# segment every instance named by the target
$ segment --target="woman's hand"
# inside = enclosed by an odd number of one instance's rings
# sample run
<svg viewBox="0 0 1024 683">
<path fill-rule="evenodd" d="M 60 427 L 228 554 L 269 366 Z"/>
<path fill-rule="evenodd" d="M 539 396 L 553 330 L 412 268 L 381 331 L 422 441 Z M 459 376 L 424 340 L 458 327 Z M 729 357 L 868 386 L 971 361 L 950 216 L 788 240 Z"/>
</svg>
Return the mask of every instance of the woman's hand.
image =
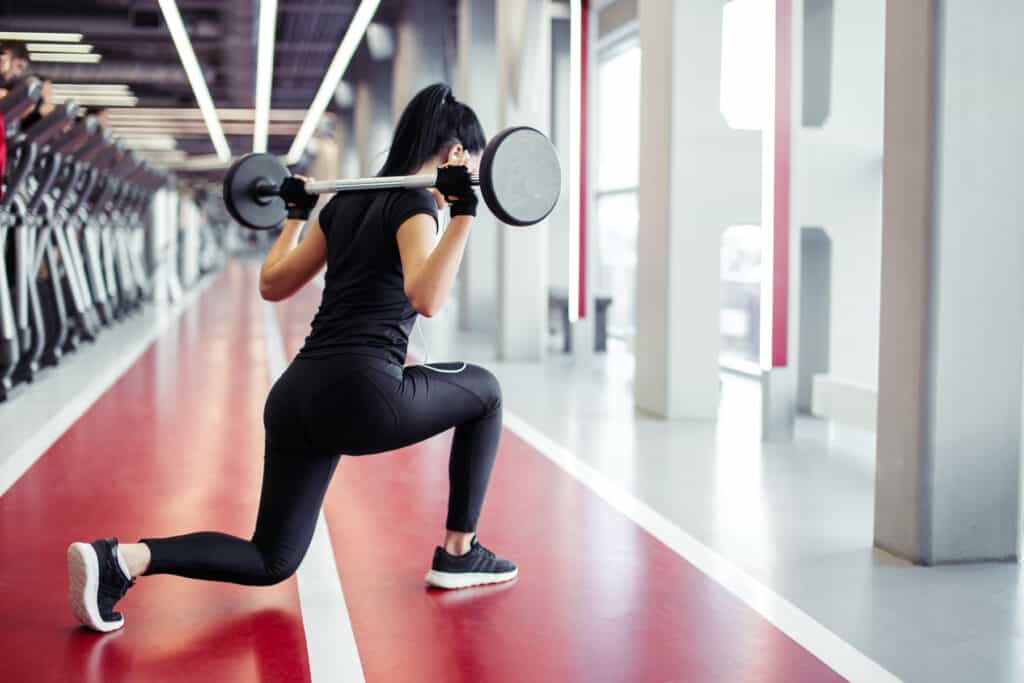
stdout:
<svg viewBox="0 0 1024 683">
<path fill-rule="evenodd" d="M 478 200 L 472 184 L 470 164 L 470 156 L 460 145 L 456 144 L 449 152 L 447 163 L 438 167 L 437 174 L 437 185 L 433 192 L 439 209 L 443 209 L 446 204 L 450 206 L 450 211 L 453 218 L 460 215 L 471 216 L 476 216 Z"/>
<path fill-rule="evenodd" d="M 285 179 L 281 184 L 280 195 L 285 202 L 289 219 L 308 220 L 310 215 L 318 200 L 318 195 L 307 193 L 305 187 L 306 177 L 297 175 Z"/>
</svg>

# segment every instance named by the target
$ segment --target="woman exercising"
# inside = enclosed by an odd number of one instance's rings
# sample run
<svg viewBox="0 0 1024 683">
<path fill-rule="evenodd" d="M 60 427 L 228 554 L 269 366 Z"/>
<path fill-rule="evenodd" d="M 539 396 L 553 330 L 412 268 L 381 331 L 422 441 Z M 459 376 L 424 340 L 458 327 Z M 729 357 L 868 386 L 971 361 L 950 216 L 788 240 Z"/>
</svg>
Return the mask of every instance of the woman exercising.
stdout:
<svg viewBox="0 0 1024 683">
<path fill-rule="evenodd" d="M 443 546 L 436 548 L 425 582 L 444 589 L 509 581 L 517 576 L 516 565 L 498 557 L 477 542 L 475 532 L 497 449 L 502 421 L 500 384 L 484 368 L 464 363 L 403 367 L 409 336 L 418 315 L 432 316 L 447 299 L 463 255 L 478 202 L 469 177 L 485 144 L 484 132 L 473 110 L 454 99 L 448 86 L 437 84 L 418 92 L 402 113 L 381 176 L 438 173 L 437 190 L 349 192 L 333 196 L 299 242 L 299 234 L 318 198 L 305 193 L 301 179 L 285 180 L 281 193 L 288 207 L 288 221 L 264 260 L 260 276 L 261 297 L 276 302 L 295 294 L 326 265 L 324 294 L 304 346 L 271 390 L 264 409 L 265 447 L 263 482 L 255 529 L 251 541 L 210 530 L 119 546 L 116 537 L 70 545 L 68 555 L 71 611 L 84 625 L 103 632 L 122 628 L 125 619 L 113 608 L 140 575 L 164 574 L 249 585 L 273 585 L 291 576 L 300 564 L 312 537 L 325 492 L 342 453 L 360 455 L 399 449 L 455 427 L 449 465 L 450 490 Z M 437 241 L 437 211 L 448 204 L 452 220 Z"/>
</svg>

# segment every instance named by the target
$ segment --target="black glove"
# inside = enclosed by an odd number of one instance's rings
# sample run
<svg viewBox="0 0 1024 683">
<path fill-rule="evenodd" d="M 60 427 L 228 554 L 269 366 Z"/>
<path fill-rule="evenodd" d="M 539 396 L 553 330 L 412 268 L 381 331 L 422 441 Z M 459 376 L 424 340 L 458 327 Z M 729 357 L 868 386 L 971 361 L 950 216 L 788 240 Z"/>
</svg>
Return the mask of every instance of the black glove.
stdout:
<svg viewBox="0 0 1024 683">
<path fill-rule="evenodd" d="M 305 191 L 305 184 L 303 180 L 293 177 L 288 177 L 281 183 L 280 195 L 285 202 L 287 210 L 287 218 L 293 219 L 307 220 L 318 199 L 317 194 L 310 194 Z"/>
<path fill-rule="evenodd" d="M 453 218 L 461 215 L 476 216 L 478 200 L 471 181 L 471 175 L 469 170 L 465 165 L 439 167 L 437 173 L 436 188 L 444 196 L 450 207 L 450 214 Z"/>
</svg>

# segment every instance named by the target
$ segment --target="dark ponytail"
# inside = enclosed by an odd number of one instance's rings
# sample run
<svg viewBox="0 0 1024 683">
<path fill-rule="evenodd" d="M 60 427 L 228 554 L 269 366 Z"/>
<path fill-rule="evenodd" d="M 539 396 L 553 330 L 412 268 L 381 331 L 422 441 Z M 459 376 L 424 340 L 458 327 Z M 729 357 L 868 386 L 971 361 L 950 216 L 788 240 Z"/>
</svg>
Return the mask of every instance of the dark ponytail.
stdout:
<svg viewBox="0 0 1024 683">
<path fill-rule="evenodd" d="M 486 138 L 482 127 L 476 115 L 471 108 L 455 99 L 449 86 L 439 83 L 425 88 L 415 95 L 406 107 L 397 123 L 388 156 L 379 174 L 380 176 L 407 175 L 415 173 L 424 163 L 438 155 L 451 145 L 459 142 L 469 153 L 480 153 L 486 144 Z"/>
</svg>

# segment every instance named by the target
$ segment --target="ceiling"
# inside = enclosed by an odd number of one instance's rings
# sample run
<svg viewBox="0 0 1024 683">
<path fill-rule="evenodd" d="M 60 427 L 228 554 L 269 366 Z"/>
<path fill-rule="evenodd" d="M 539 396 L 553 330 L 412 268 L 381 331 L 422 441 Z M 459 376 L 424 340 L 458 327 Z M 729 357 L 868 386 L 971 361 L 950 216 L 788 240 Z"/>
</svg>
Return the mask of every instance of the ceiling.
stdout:
<svg viewBox="0 0 1024 683">
<path fill-rule="evenodd" d="M 144 108 L 196 108 L 195 98 L 155 0 L 0 0 L 0 27 L 5 31 L 79 32 L 103 59 L 97 64 L 34 63 L 33 70 L 57 83 L 127 84 Z M 285 154 L 298 127 L 302 113 L 309 106 L 360 0 L 278 0 L 272 108 L 293 111 L 279 120 L 272 118 L 269 152 Z M 177 0 L 180 10 L 217 109 L 252 109 L 255 83 L 258 0 Z M 192 156 L 215 153 L 204 126 L 198 124 L 175 136 L 177 147 Z M 232 153 L 238 155 L 251 150 L 252 140 L 246 121 L 225 121 Z M 385 25 L 394 25 L 402 0 L 383 0 L 373 21 Z M 345 79 L 360 77 L 352 72 L 372 60 L 356 58 Z"/>
</svg>

